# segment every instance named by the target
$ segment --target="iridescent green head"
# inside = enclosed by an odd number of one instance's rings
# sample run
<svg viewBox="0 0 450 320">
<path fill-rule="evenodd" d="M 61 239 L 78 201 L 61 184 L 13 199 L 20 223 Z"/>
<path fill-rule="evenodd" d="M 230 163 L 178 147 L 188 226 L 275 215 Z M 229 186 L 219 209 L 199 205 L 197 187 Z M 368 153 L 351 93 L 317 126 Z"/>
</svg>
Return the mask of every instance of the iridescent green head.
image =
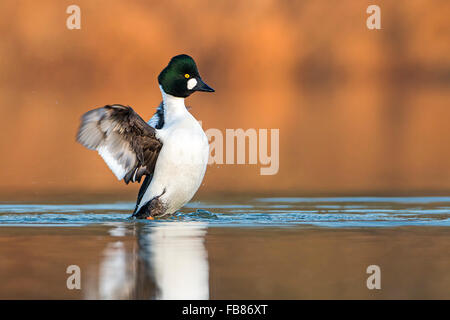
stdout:
<svg viewBox="0 0 450 320">
<path fill-rule="evenodd" d="M 165 93 L 178 97 L 186 98 L 194 92 L 197 91 L 214 92 L 214 90 L 205 83 L 201 78 L 195 62 L 192 57 L 185 54 L 181 54 L 172 58 L 166 68 L 164 68 L 158 77 L 158 81 Z"/>
</svg>

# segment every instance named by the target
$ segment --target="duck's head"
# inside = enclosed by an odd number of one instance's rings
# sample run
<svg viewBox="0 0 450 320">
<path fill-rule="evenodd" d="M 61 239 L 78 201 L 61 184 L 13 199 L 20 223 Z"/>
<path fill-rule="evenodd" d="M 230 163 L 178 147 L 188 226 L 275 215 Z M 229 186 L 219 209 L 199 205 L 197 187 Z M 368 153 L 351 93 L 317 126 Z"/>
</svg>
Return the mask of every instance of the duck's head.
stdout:
<svg viewBox="0 0 450 320">
<path fill-rule="evenodd" d="M 192 57 L 185 54 L 181 54 L 173 57 L 167 65 L 158 76 L 158 81 L 164 92 L 173 96 L 186 98 L 187 97 L 196 91 L 214 92 L 215 90 L 210 87 L 201 79 L 195 62 Z"/>
</svg>

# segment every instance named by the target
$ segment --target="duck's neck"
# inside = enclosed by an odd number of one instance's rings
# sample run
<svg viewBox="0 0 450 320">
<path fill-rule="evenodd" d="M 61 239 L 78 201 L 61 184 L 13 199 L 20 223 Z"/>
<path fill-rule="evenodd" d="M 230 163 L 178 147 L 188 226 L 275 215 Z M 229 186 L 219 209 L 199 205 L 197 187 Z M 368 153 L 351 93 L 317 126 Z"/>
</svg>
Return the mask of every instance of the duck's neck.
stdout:
<svg viewBox="0 0 450 320">
<path fill-rule="evenodd" d="M 160 85 L 161 94 L 162 93 L 164 113 L 164 119 L 166 122 L 170 122 L 175 119 L 184 115 L 188 112 L 185 105 L 184 101 L 185 99 L 181 97 L 176 97 L 166 93 L 162 88 Z"/>
</svg>

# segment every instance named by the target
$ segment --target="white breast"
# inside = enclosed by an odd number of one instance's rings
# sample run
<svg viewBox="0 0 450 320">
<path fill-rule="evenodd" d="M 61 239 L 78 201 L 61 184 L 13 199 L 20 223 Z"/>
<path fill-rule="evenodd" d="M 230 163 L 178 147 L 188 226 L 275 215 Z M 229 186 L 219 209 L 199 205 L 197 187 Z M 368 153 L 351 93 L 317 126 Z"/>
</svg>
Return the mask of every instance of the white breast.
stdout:
<svg viewBox="0 0 450 320">
<path fill-rule="evenodd" d="M 168 207 L 168 213 L 172 213 L 177 210 L 189 201 L 197 191 L 200 186 L 204 176 L 208 159 L 209 151 L 209 147 L 207 137 L 198 123 L 193 117 L 191 121 L 184 121 L 178 125 L 170 126 L 163 129 L 158 132 L 163 142 L 163 146 L 157 161 L 152 182 L 149 188 L 156 192 L 166 190 L 161 200 L 165 200 Z"/>
<path fill-rule="evenodd" d="M 189 201 L 190 201 L 200 186 L 205 173 L 209 154 L 209 146 L 207 137 L 197 120 L 185 109 L 183 100 L 182 108 L 176 109 L 172 103 L 172 109 L 165 108 L 165 123 L 163 128 L 157 131 L 157 137 L 162 141 L 163 145 L 157 160 L 154 173 L 152 180 L 139 205 L 140 207 L 150 200 L 157 196 L 163 195 L 159 198 L 167 207 L 166 214 L 173 213 Z"/>
</svg>

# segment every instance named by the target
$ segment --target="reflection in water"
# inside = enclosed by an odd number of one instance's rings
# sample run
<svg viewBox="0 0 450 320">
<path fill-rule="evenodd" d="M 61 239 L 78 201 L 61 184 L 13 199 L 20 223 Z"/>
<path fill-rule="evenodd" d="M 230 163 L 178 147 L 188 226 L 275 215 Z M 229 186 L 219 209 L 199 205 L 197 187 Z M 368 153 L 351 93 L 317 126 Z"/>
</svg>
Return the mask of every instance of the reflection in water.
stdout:
<svg viewBox="0 0 450 320">
<path fill-rule="evenodd" d="M 209 299 L 209 270 L 206 249 L 204 243 L 204 237 L 206 233 L 206 226 L 204 223 L 192 222 L 176 222 L 174 223 L 161 223 L 149 233 L 142 233 L 139 237 L 141 243 L 146 244 L 138 247 L 147 249 L 145 258 L 150 261 L 152 271 L 157 287 L 156 299 Z"/>
<path fill-rule="evenodd" d="M 133 277 L 133 273 L 130 267 L 127 263 L 134 263 L 127 258 L 127 254 L 125 250 L 124 244 L 121 240 L 108 244 L 104 252 L 105 257 L 101 264 L 99 272 L 99 299 L 121 299 L 131 296 L 134 281 Z"/>
<path fill-rule="evenodd" d="M 99 277 L 99 286 L 98 290 L 100 299 L 122 299 L 131 296 L 134 285 L 134 261 L 126 250 L 125 245 L 123 241 L 116 241 L 109 243 L 102 253 L 104 257 L 100 264 Z M 109 229 L 109 234 L 114 237 L 124 237 L 126 234 L 126 227 L 121 223 L 113 224 L 113 228 Z"/>
<path fill-rule="evenodd" d="M 108 244 L 103 253 L 104 257 L 100 265 L 98 289 L 98 299 L 125 299 L 129 298 L 138 299 L 209 299 L 209 268 L 206 249 L 204 243 L 207 224 L 200 222 L 156 222 L 151 224 L 136 224 L 132 226 L 138 242 L 131 248 L 127 248 L 123 241 L 116 241 Z M 110 230 L 111 236 L 125 237 L 128 229 L 119 223 Z M 86 298 L 96 298 L 90 296 Z"/>
</svg>

